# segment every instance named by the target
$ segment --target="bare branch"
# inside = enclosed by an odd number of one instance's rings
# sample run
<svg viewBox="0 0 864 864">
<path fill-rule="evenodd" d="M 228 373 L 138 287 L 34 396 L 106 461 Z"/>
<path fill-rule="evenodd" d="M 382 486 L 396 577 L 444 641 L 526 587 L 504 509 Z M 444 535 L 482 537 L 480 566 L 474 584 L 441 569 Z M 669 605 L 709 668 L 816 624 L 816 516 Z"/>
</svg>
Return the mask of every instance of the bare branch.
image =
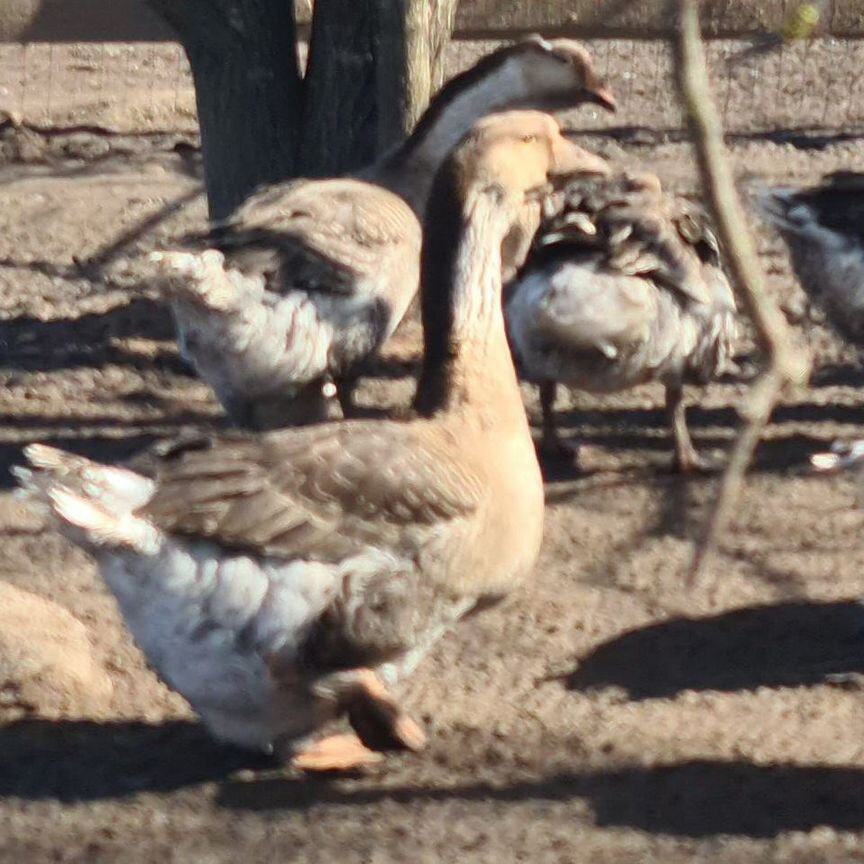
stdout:
<svg viewBox="0 0 864 864">
<path fill-rule="evenodd" d="M 754 326 L 757 338 L 765 354 L 765 367 L 739 410 L 743 424 L 732 452 L 704 533 L 696 550 L 689 578 L 691 584 L 699 577 L 729 522 L 755 449 L 778 400 L 789 385 L 800 386 L 806 384 L 810 368 L 809 358 L 803 348 L 795 344 L 790 331 L 778 307 L 765 293 L 763 276 L 743 209 L 736 192 L 725 148 L 720 118 L 711 93 L 699 27 L 697 0 L 676 0 L 680 28 L 673 43 L 680 96 L 687 115 L 705 196 L 712 211 L 737 293 Z"/>
</svg>

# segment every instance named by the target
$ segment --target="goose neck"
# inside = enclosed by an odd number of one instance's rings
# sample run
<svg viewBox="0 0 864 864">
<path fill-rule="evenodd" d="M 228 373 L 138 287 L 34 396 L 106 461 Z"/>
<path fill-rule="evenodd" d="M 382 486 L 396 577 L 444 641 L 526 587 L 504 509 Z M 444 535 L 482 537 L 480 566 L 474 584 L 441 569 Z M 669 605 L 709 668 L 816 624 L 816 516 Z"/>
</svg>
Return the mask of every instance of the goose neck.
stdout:
<svg viewBox="0 0 864 864">
<path fill-rule="evenodd" d="M 488 190 L 471 190 L 462 200 L 445 184 L 437 183 L 428 209 L 423 257 L 421 292 L 424 335 L 424 362 L 415 402 L 418 412 L 426 415 L 489 403 L 495 411 L 504 410 L 515 398 L 520 416 L 525 417 L 506 336 L 501 297 L 501 244 L 512 220 L 496 195 Z"/>
<path fill-rule="evenodd" d="M 447 156 L 478 119 L 490 113 L 519 104 L 530 95 L 530 87 L 520 63 L 512 57 L 500 62 L 479 66 L 451 80 L 436 96 L 407 140 L 383 156 L 364 172 L 365 178 L 384 186 L 402 197 L 422 220 L 435 175 Z"/>
</svg>

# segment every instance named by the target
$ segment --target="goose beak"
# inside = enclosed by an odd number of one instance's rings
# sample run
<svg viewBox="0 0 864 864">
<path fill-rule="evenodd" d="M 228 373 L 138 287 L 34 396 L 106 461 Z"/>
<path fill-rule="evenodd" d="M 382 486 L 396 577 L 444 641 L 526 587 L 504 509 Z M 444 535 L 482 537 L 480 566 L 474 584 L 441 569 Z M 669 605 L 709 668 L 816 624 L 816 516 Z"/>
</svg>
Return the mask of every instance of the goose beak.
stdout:
<svg viewBox="0 0 864 864">
<path fill-rule="evenodd" d="M 585 91 L 587 100 L 602 107 L 613 114 L 617 111 L 617 101 L 612 93 L 603 83 L 592 76 L 585 84 Z"/>
<path fill-rule="evenodd" d="M 576 175 L 596 175 L 607 176 L 613 173 L 610 165 L 601 157 L 582 148 L 562 135 L 555 142 L 553 150 L 553 160 L 548 173 L 550 179 L 561 178 L 566 179 Z"/>
</svg>

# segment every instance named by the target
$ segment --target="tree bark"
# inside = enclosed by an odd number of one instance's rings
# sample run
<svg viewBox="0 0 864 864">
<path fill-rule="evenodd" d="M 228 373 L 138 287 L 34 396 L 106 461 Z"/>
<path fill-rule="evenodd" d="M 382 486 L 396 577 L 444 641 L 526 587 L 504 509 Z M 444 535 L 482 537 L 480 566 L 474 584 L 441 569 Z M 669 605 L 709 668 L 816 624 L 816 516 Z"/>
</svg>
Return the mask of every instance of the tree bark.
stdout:
<svg viewBox="0 0 864 864">
<path fill-rule="evenodd" d="M 302 81 L 298 67 L 294 7 L 292 0 L 148 0 L 152 8 L 176 31 L 189 58 L 195 85 L 210 214 L 215 220 L 227 216 L 256 186 L 297 176 L 331 176 L 364 166 L 402 139 L 425 108 L 443 78 L 444 52 L 452 31 L 457 0 L 316 0 L 306 73 Z"/>
<path fill-rule="evenodd" d="M 284 0 L 149 0 L 150 4 L 178 34 L 189 59 L 194 78 L 210 216 L 215 219 L 226 217 L 256 186 L 284 179 L 295 174 L 302 103 L 301 81 L 298 68 L 293 4 Z"/>
<path fill-rule="evenodd" d="M 304 174 L 312 176 L 330 175 L 355 169 L 370 162 L 404 138 L 423 111 L 443 78 L 444 52 L 452 31 L 457 0 L 316 0 L 306 76 L 301 167 Z"/>
<path fill-rule="evenodd" d="M 405 36 L 406 56 L 406 72 L 402 85 L 405 95 L 402 133 L 409 133 L 443 82 L 445 65 L 445 52 L 454 28 L 457 0 L 407 0 Z"/>
<path fill-rule="evenodd" d="M 376 151 L 376 90 L 375 47 L 379 0 L 318 0 L 315 4 L 304 85 L 304 105 L 299 165 L 300 173 L 305 176 L 328 176 L 355 168 L 372 160 Z"/>
</svg>

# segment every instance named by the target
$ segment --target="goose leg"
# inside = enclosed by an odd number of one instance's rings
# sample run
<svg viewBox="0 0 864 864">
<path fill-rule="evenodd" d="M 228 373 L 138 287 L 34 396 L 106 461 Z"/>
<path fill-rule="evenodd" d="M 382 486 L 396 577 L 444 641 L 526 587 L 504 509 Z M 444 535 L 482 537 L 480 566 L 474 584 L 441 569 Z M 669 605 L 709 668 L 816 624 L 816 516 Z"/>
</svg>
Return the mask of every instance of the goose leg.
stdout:
<svg viewBox="0 0 864 864">
<path fill-rule="evenodd" d="M 417 724 L 404 713 L 373 671 L 369 667 L 335 672 L 318 679 L 312 687 L 313 694 L 327 706 L 322 716 L 335 716 L 345 710 L 356 733 L 336 734 L 295 743 L 288 754 L 288 761 L 292 768 L 308 772 L 351 771 L 377 763 L 382 759 L 381 750 L 403 749 L 418 751 L 425 746 L 426 736 Z"/>
<path fill-rule="evenodd" d="M 377 750 L 405 749 L 415 752 L 422 750 L 426 743 L 426 736 L 418 724 L 401 709 L 375 674 L 365 669 L 362 686 L 363 695 L 353 703 L 348 712 L 349 721 L 361 740 L 367 745 Z"/>
<path fill-rule="evenodd" d="M 545 380 L 538 384 L 542 416 L 542 436 L 540 446 L 541 453 L 548 458 L 557 459 L 566 459 L 578 464 L 579 450 L 579 443 L 569 443 L 563 440 L 558 432 L 554 409 L 557 392 L 557 382 Z"/>
<path fill-rule="evenodd" d="M 358 380 L 357 378 L 345 378 L 338 381 L 336 393 L 342 413 L 343 417 L 347 418 L 356 416 L 358 410 L 354 399 L 354 395 Z"/>
<path fill-rule="evenodd" d="M 686 420 L 686 411 L 683 395 L 683 387 L 679 384 L 666 386 L 666 407 L 668 419 L 674 438 L 674 455 L 673 466 L 676 471 L 682 473 L 689 473 L 704 470 L 705 466 L 698 452 L 692 442 Z"/>
</svg>

